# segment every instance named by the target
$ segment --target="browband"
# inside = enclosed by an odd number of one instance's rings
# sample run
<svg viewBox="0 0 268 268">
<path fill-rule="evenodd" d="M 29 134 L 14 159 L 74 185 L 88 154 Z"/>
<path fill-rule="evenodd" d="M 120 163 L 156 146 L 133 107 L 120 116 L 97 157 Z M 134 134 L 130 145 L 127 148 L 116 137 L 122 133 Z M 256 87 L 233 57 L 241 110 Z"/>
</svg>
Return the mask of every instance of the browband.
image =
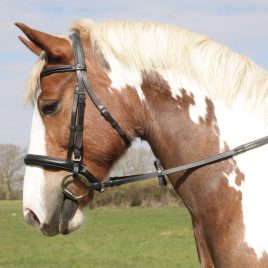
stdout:
<svg viewBox="0 0 268 268">
<path fill-rule="evenodd" d="M 62 65 L 54 67 L 50 67 L 45 69 L 41 72 L 41 77 L 47 76 L 48 75 L 56 73 L 71 72 L 75 72 L 79 70 L 83 70 L 86 71 L 86 65 L 82 64 L 75 64 L 73 65 Z"/>
</svg>

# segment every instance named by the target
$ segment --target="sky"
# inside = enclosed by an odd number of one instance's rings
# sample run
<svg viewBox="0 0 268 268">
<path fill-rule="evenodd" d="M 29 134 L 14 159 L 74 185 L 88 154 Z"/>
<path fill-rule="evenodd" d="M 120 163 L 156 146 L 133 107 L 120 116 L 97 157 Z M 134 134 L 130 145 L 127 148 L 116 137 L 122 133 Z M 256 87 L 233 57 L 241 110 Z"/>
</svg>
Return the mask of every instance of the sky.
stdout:
<svg viewBox="0 0 268 268">
<path fill-rule="evenodd" d="M 97 21 L 116 20 L 149 21 L 167 23 L 183 27 L 208 36 L 212 39 L 248 57 L 268 71 L 268 0 L 262 0 L 176 0 L 106 0 L 48 0 L 44 1 L 38 0 L 1 0 L 0 49 L 0 143 L 10 143 L 27 148 L 29 141 L 32 113 L 31 105 L 25 106 L 22 100 L 27 78 L 37 59 L 16 37 L 22 33 L 14 26 L 14 22 L 22 22 L 33 28 L 52 34 L 57 33 L 68 33 L 69 27 L 74 20 L 82 18 L 89 18 Z"/>
</svg>

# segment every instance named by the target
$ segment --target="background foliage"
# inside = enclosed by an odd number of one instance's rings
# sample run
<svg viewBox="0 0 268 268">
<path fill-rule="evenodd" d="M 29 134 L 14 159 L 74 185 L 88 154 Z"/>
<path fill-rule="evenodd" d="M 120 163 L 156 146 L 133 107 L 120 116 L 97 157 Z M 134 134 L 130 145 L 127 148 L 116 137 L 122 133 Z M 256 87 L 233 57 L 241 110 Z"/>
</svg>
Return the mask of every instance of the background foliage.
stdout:
<svg viewBox="0 0 268 268">
<path fill-rule="evenodd" d="M 22 184 L 24 169 L 23 159 L 25 154 L 25 150 L 24 150 L 18 146 L 10 144 L 0 144 L 0 199 L 17 199 L 21 198 Z"/>
</svg>

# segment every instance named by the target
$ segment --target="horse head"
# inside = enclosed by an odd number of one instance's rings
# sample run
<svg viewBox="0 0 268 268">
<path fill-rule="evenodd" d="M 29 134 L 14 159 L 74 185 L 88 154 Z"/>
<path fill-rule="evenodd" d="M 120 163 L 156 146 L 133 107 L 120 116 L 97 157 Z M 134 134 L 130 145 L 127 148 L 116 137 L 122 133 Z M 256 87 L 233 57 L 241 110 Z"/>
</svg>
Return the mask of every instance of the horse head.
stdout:
<svg viewBox="0 0 268 268">
<path fill-rule="evenodd" d="M 49 35 L 30 28 L 20 23 L 16 23 L 18 27 L 26 34 L 29 40 L 20 37 L 21 41 L 33 52 L 40 57 L 39 64 L 35 69 L 30 80 L 35 85 L 27 89 L 34 103 L 34 111 L 29 150 L 29 154 L 48 156 L 64 159 L 68 151 L 70 130 L 73 102 L 77 80 L 76 74 L 72 72 L 56 72 L 47 76 L 41 75 L 42 69 L 46 69 L 74 64 L 74 56 L 71 42 L 68 38 Z M 37 227 L 45 234 L 54 235 L 59 232 L 67 233 L 79 227 L 82 221 L 82 215 L 81 210 L 92 197 L 91 191 L 80 201 L 73 201 L 64 198 L 61 188 L 62 178 L 69 174 L 65 171 L 60 171 L 46 168 L 27 166 L 24 183 L 24 214 L 26 222 Z M 126 149 L 126 145 L 106 120 L 102 117 L 90 99 L 86 97 L 85 114 L 83 125 L 83 146 L 81 154 L 83 155 L 83 163 L 97 179 L 103 180 L 116 159 L 120 157 Z M 106 74 L 107 65 L 102 58 L 100 53 L 93 53 L 90 37 L 82 37 L 85 53 L 90 56 L 86 59 L 90 83 L 96 93 L 97 97 L 101 99 L 123 129 L 125 129 L 126 135 L 132 139 L 140 124 L 135 117 L 132 108 L 126 102 L 131 99 L 131 90 L 122 95 L 116 92 L 110 93 L 107 90 L 112 82 Z M 78 179 L 72 186 L 77 195 L 84 191 L 83 186 Z M 125 128 L 131 124 L 132 127 Z"/>
</svg>

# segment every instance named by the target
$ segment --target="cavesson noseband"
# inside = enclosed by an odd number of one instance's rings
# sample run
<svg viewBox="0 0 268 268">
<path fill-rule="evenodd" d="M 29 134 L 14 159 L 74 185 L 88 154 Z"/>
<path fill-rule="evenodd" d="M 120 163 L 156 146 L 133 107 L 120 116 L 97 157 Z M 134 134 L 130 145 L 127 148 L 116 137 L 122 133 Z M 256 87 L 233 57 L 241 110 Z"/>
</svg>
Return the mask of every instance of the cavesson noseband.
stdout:
<svg viewBox="0 0 268 268">
<path fill-rule="evenodd" d="M 74 200 L 78 200 L 82 198 L 91 190 L 97 190 L 102 192 L 105 188 L 122 185 L 123 184 L 155 178 L 158 178 L 160 186 L 167 184 L 165 177 L 166 175 L 200 167 L 221 161 L 268 143 L 268 136 L 240 146 L 232 150 L 195 162 L 181 166 L 164 170 L 162 168 L 159 160 L 157 159 L 154 164 L 157 171 L 144 174 L 116 177 L 111 177 L 106 181 L 100 181 L 90 172 L 82 162 L 83 156 L 83 134 L 85 107 L 85 90 L 100 113 L 111 125 L 117 132 L 128 148 L 132 143 L 117 122 L 100 102 L 94 93 L 87 80 L 85 59 L 82 44 L 79 33 L 73 33 L 70 37 L 72 42 L 75 65 L 61 65 L 44 69 L 41 73 L 41 77 L 56 73 L 71 72 L 76 72 L 77 78 L 72 108 L 69 141 L 66 159 L 59 158 L 48 156 L 32 154 L 27 154 L 24 160 L 26 165 L 39 166 L 52 169 L 69 171 L 71 173 L 65 177 L 62 182 L 62 190 L 67 197 Z M 86 190 L 83 194 L 78 195 L 69 190 L 68 186 L 72 183 L 74 179 L 79 179 L 84 185 Z"/>
</svg>

